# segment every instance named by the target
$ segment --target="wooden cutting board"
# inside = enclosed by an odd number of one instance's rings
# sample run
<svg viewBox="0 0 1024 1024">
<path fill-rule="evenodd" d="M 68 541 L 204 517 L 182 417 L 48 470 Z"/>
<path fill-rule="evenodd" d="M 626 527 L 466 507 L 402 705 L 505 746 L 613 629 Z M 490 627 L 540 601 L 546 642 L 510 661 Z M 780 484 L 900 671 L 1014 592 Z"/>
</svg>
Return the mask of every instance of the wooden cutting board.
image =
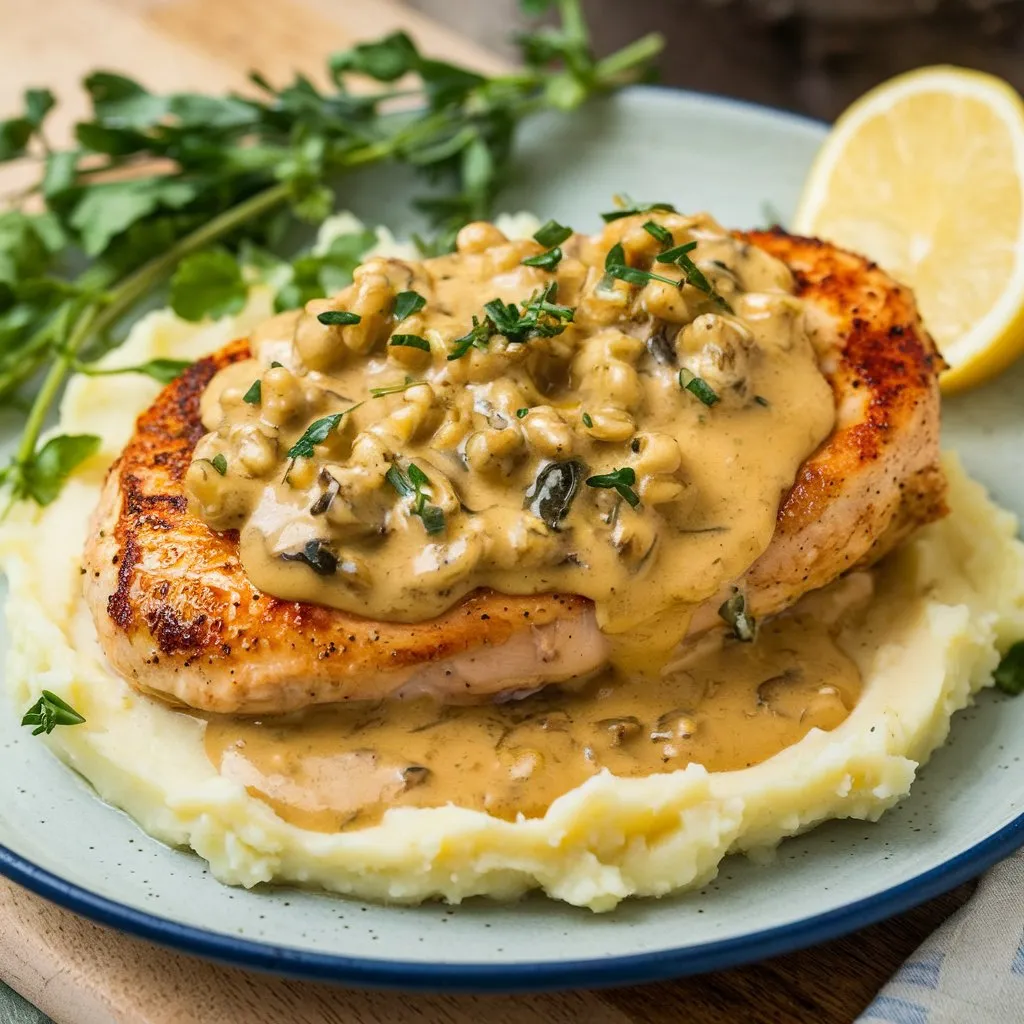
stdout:
<svg viewBox="0 0 1024 1024">
<path fill-rule="evenodd" d="M 555 1024 L 585 1020 L 593 1024 L 670 1024 L 685 1020 L 693 1024 L 848 1024 L 919 942 L 970 894 L 966 887 L 898 919 L 817 949 L 726 973 L 641 988 L 504 998 L 422 996 L 361 992 L 273 978 L 207 964 L 104 929 L 0 880 L 0 977 L 61 1024 L 329 1024 L 334 1021 L 373 1024 L 488 1021 L 497 1024 Z M 325 55 L 356 40 L 403 28 L 415 36 L 425 51 L 487 70 L 499 69 L 500 61 L 484 49 L 392 0 L 0 0 L 0 112 L 13 111 L 25 86 L 46 84 L 61 96 L 54 137 L 86 111 L 77 81 L 87 72 L 100 66 L 135 74 L 156 89 L 218 89 L 242 86 L 247 69 L 257 66 L 270 80 L 282 79 L 298 68 L 318 80 Z M 449 0 L 453 16 L 461 5 L 490 0 Z"/>
</svg>

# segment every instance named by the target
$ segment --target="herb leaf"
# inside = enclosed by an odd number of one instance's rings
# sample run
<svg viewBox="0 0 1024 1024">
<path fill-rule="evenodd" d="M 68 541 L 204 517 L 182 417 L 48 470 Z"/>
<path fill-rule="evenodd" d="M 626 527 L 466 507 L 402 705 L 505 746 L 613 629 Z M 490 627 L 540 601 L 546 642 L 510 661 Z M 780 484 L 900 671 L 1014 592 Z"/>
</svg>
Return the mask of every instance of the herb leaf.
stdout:
<svg viewBox="0 0 1024 1024">
<path fill-rule="evenodd" d="M 329 436 L 337 427 L 345 415 L 358 407 L 354 405 L 347 410 L 320 418 L 314 421 L 286 453 L 286 457 L 290 459 L 303 458 L 312 458 L 316 446 L 325 442 Z"/>
<path fill-rule="evenodd" d="M 549 271 L 553 271 L 561 261 L 564 256 L 560 247 L 556 247 L 534 256 L 525 258 L 521 261 L 522 265 L 536 267 Z"/>
<path fill-rule="evenodd" d="M 89 364 L 82 364 L 76 367 L 79 372 L 91 376 L 110 376 L 131 373 L 137 373 L 144 374 L 164 384 L 169 384 L 194 364 L 190 361 L 166 358 L 156 358 L 145 363 L 127 367 L 105 368 L 96 368 Z"/>
<path fill-rule="evenodd" d="M 1014 696 L 1024 693 L 1024 641 L 1019 641 L 1009 648 L 1001 660 L 994 673 L 995 686 L 1004 693 Z"/>
<path fill-rule="evenodd" d="M 533 239 L 546 248 L 551 248 L 559 246 L 569 238 L 573 232 L 572 228 L 561 224 L 552 219 L 548 221 L 533 235 Z"/>
<path fill-rule="evenodd" d="M 43 690 L 40 699 L 26 712 L 21 721 L 21 726 L 35 726 L 31 735 L 50 734 L 57 726 L 73 726 L 85 723 L 87 719 L 57 695 L 48 690 Z"/>
<path fill-rule="evenodd" d="M 5 470 L 0 478 L 11 487 L 12 495 L 15 499 L 30 498 L 43 507 L 56 499 L 64 484 L 75 468 L 94 454 L 100 447 L 101 439 L 94 435 L 59 435 L 50 439 L 24 462 L 16 461 Z"/>
<path fill-rule="evenodd" d="M 674 240 L 672 233 L 661 225 L 653 221 L 647 221 L 643 226 L 644 230 L 662 244 L 670 246 L 673 244 Z"/>
<path fill-rule="evenodd" d="M 403 382 L 369 389 L 370 393 L 373 398 L 379 398 L 394 394 L 400 393 L 417 384 L 422 383 L 422 381 L 408 377 Z"/>
<path fill-rule="evenodd" d="M 743 642 L 750 642 L 754 640 L 756 635 L 756 621 L 746 612 L 746 603 L 744 595 L 738 590 L 719 607 L 718 615 L 730 626 L 734 637 Z"/>
<path fill-rule="evenodd" d="M 210 463 L 217 473 L 222 476 L 226 475 L 227 469 L 227 461 L 225 455 L 222 453 L 218 453 L 210 459 Z"/>
<path fill-rule="evenodd" d="M 638 204 L 625 195 L 620 195 L 615 197 L 617 203 L 621 204 L 619 209 L 600 214 L 606 224 L 623 218 L 646 213 L 657 212 L 677 213 L 676 208 L 671 204 L 660 202 L 645 204 Z"/>
<path fill-rule="evenodd" d="M 632 488 L 636 481 L 635 470 L 631 467 L 622 467 L 605 474 L 595 475 L 585 480 L 588 486 L 601 489 L 613 489 L 634 508 L 640 504 L 640 498 Z"/>
<path fill-rule="evenodd" d="M 429 504 L 427 496 L 422 489 L 430 485 L 429 478 L 415 463 L 410 463 L 406 472 L 397 463 L 393 463 L 385 475 L 387 481 L 401 497 L 414 497 L 410 513 L 420 518 L 425 530 L 429 536 L 443 532 L 446 526 L 444 512 L 440 507 Z"/>
<path fill-rule="evenodd" d="M 182 260 L 170 280 L 170 302 L 173 309 L 183 319 L 194 322 L 208 317 L 214 319 L 238 313 L 245 305 L 248 289 L 237 261 L 227 250 L 218 248 L 199 252 Z"/>
<path fill-rule="evenodd" d="M 346 311 L 329 310 L 318 314 L 317 318 L 320 323 L 327 326 L 339 326 L 354 325 L 361 322 L 361 315 Z"/>
<path fill-rule="evenodd" d="M 680 282 L 656 273 L 632 267 L 627 264 L 623 247 L 620 243 L 616 243 L 608 252 L 605 263 L 605 273 L 610 277 L 624 281 L 630 284 L 643 287 L 652 280 L 657 280 L 675 287 L 679 286 Z"/>
<path fill-rule="evenodd" d="M 415 291 L 409 290 L 398 293 L 395 299 L 394 310 L 393 314 L 396 321 L 400 322 L 422 309 L 426 304 L 426 299 Z"/>
<path fill-rule="evenodd" d="M 250 386 L 243 396 L 243 401 L 248 404 L 256 405 L 261 403 L 262 393 L 262 383 L 260 378 L 256 378 Z"/>
<path fill-rule="evenodd" d="M 405 347 L 414 348 L 429 353 L 431 349 L 429 342 L 421 336 L 412 334 L 395 334 L 390 338 L 389 345 L 396 347 Z"/>
<path fill-rule="evenodd" d="M 695 375 L 683 366 L 679 371 L 678 378 L 680 387 L 689 392 L 697 398 L 706 406 L 711 407 L 721 400 L 718 395 L 702 378 Z"/>
<path fill-rule="evenodd" d="M 688 254 L 697 247 L 697 242 L 693 241 L 669 250 L 661 254 L 656 258 L 658 263 L 669 263 L 677 265 L 682 269 L 686 283 L 691 285 L 710 297 L 720 308 L 729 313 L 733 312 L 731 306 L 717 291 Z"/>
</svg>

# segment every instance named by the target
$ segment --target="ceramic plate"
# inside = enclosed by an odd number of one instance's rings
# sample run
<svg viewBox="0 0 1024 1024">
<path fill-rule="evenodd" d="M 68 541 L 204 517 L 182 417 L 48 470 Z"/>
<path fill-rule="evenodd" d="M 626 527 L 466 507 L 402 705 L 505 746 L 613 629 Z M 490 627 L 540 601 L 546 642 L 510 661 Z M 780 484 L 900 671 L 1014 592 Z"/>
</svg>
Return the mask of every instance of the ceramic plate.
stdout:
<svg viewBox="0 0 1024 1024">
<path fill-rule="evenodd" d="M 774 863 L 760 867 L 741 858 L 726 859 L 716 882 L 700 893 L 657 901 L 629 902 L 602 917 L 534 896 L 510 907 L 475 900 L 461 906 L 385 907 L 285 889 L 240 890 L 220 886 L 197 857 L 151 842 L 125 816 L 107 806 L 15 723 L 11 709 L 0 714 L 0 871 L 44 896 L 114 927 L 204 956 L 289 974 L 377 986 L 486 991 L 622 984 L 716 969 L 825 940 L 905 909 L 976 874 L 1024 842 L 1024 792 L 1019 783 L 1024 742 L 1024 701 L 985 694 L 976 707 L 956 716 L 951 739 L 923 771 L 910 797 L 876 824 L 833 822 L 783 844 Z M 520 148 L 514 187 L 504 196 L 506 210 L 526 208 L 577 225 L 594 224 L 614 192 L 627 191 L 640 200 L 673 202 L 683 210 L 710 210 L 725 224 L 747 227 L 765 222 L 766 206 L 788 217 L 825 128 L 815 122 L 719 99 L 652 89 L 636 89 L 566 120 L 555 118 L 533 125 Z M 1024 366 L 995 384 L 946 406 L 946 445 L 956 448 L 1002 504 L 1024 514 L 1024 413 L 1017 398 L 1024 390 Z M 396 218 L 396 197 L 411 193 L 408 178 L 377 176 L 347 184 L 342 201 L 370 223 L 385 222 L 406 232 L 416 225 Z"/>
</svg>

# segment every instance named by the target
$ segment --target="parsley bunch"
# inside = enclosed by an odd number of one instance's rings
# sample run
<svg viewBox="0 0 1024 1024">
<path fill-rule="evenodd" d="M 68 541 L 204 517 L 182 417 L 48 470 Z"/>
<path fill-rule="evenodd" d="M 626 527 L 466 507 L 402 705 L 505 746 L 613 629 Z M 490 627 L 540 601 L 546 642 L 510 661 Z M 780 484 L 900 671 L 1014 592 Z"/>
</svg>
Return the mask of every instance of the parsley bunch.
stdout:
<svg viewBox="0 0 1024 1024">
<path fill-rule="evenodd" d="M 115 332 L 127 314 L 167 285 L 174 311 L 188 319 L 229 314 L 242 308 L 248 288 L 242 265 L 252 267 L 275 287 L 277 308 L 289 308 L 344 285 L 373 237 L 345 235 L 322 252 L 304 251 L 288 262 L 272 254 L 296 222 L 317 223 L 332 210 L 336 180 L 345 171 L 387 161 L 407 163 L 451 188 L 447 194 L 417 202 L 440 231 L 431 248 L 448 249 L 460 224 L 487 216 L 504 177 L 516 127 L 524 118 L 547 107 L 571 111 L 591 95 L 645 77 L 663 42 L 650 35 L 601 60 L 594 57 L 578 0 L 522 0 L 531 13 L 557 8 L 558 22 L 519 39 L 524 61 L 520 70 L 493 78 L 423 55 L 404 32 L 359 45 L 329 58 L 332 87 L 323 91 L 302 75 L 280 88 L 253 72 L 254 95 L 157 94 L 126 76 L 99 70 L 85 79 L 93 116 L 75 126 L 74 144 L 64 149 L 49 145 L 44 126 L 56 99 L 47 89 L 28 89 L 21 114 L 0 123 L 0 162 L 28 160 L 39 168 L 36 181 L 0 214 L 0 403 L 11 403 L 43 371 L 15 458 L 0 474 L 13 499 L 53 500 L 67 474 L 94 450 L 96 442 L 59 436 L 40 449 L 39 433 L 69 371 L 82 370 L 116 342 Z M 132 369 L 165 379 L 175 367 L 148 365 Z M 350 88 L 356 77 L 376 84 L 369 92 Z"/>
</svg>

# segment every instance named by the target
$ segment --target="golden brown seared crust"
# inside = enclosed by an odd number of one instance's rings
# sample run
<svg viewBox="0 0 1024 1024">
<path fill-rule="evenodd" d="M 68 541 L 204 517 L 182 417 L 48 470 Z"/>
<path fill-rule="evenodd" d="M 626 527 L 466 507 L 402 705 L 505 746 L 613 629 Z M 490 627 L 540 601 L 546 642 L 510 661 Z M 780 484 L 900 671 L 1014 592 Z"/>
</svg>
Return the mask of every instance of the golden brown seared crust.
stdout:
<svg viewBox="0 0 1024 1024">
<path fill-rule="evenodd" d="M 590 603 L 581 598 L 556 595 L 509 597 L 481 591 L 433 621 L 417 624 L 375 622 L 324 607 L 280 600 L 256 591 L 239 563 L 236 533 L 215 533 L 189 511 L 182 483 L 197 441 L 204 433 L 198 405 L 204 388 L 220 367 L 249 356 L 247 341 L 236 341 L 210 357 L 199 361 L 163 391 L 151 408 L 138 418 L 136 433 L 109 472 L 85 553 L 86 587 L 103 645 L 115 668 L 140 688 L 198 708 L 217 711 L 286 711 L 312 703 L 383 697 L 401 685 L 411 670 L 425 663 L 442 663 L 474 648 L 499 647 L 513 636 L 556 621 L 591 618 Z M 580 674 L 593 670 L 605 657 L 600 637 L 592 646 L 596 664 L 580 664 Z M 548 658 L 554 679 L 578 673 L 560 671 L 554 659 Z M 587 639 L 587 625 L 576 630 L 579 642 Z M 562 632 L 559 641 L 573 640 Z"/>
<path fill-rule="evenodd" d="M 822 586 L 853 566 L 870 564 L 888 552 L 914 529 L 946 514 L 946 482 L 939 463 L 940 402 L 937 377 L 944 363 L 921 321 L 912 293 L 865 259 L 818 240 L 793 236 L 779 230 L 746 233 L 745 238 L 788 264 L 794 274 L 798 294 L 805 302 L 823 368 L 836 396 L 837 418 L 833 433 L 804 464 L 779 509 L 777 529 L 769 548 L 750 570 L 745 581 L 759 615 L 770 613 L 792 602 L 793 594 Z"/>
</svg>

